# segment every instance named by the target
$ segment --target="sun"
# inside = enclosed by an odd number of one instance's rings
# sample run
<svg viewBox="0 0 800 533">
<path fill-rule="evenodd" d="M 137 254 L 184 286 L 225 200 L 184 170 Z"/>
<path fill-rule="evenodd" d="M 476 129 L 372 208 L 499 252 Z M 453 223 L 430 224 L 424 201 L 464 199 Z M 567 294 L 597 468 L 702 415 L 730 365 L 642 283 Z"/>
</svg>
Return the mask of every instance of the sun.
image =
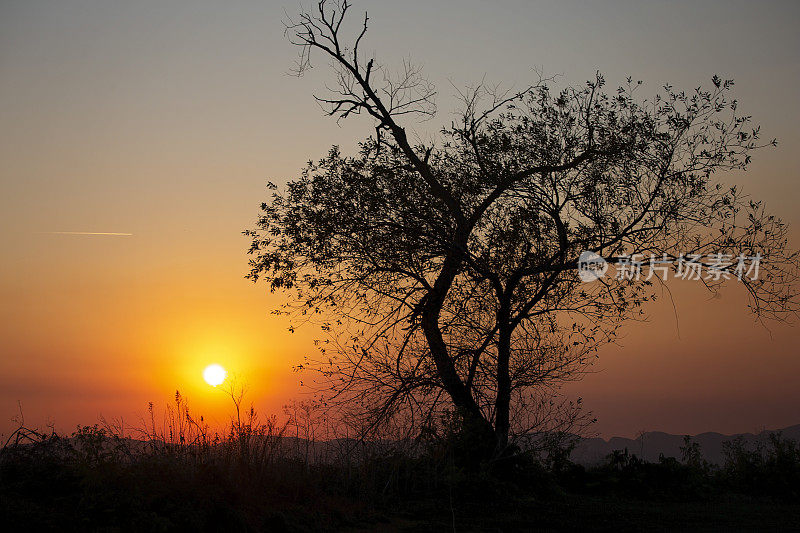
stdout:
<svg viewBox="0 0 800 533">
<path fill-rule="evenodd" d="M 206 367 L 203 372 L 203 377 L 206 382 L 210 385 L 215 387 L 223 383 L 227 375 L 227 371 L 223 367 L 218 364 L 213 364 Z"/>
</svg>

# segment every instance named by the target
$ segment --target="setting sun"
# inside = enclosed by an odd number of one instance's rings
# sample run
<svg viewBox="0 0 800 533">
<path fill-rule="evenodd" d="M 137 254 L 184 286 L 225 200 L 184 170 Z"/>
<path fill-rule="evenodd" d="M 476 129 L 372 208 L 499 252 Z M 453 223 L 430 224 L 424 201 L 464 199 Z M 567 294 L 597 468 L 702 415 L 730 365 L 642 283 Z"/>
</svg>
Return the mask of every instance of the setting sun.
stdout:
<svg viewBox="0 0 800 533">
<path fill-rule="evenodd" d="M 224 382 L 227 372 L 223 367 L 217 364 L 213 364 L 206 367 L 203 373 L 203 378 L 209 385 L 213 386 L 217 386 Z"/>
</svg>

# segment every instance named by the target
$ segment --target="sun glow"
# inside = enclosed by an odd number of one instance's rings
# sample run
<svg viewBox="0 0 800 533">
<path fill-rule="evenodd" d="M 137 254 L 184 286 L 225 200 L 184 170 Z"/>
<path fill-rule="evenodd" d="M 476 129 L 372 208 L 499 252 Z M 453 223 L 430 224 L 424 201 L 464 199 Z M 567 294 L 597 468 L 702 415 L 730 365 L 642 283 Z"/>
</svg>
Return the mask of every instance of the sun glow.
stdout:
<svg viewBox="0 0 800 533">
<path fill-rule="evenodd" d="M 215 387 L 223 383 L 227 375 L 227 371 L 221 366 L 217 364 L 213 364 L 206 367 L 203 372 L 203 377 L 206 382 L 210 385 Z"/>
</svg>

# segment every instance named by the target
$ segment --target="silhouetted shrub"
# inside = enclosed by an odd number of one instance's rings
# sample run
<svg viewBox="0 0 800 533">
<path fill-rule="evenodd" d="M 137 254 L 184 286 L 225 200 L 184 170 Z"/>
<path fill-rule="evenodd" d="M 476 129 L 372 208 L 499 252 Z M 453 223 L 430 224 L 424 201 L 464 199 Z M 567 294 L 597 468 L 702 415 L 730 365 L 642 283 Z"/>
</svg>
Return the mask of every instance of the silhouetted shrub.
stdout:
<svg viewBox="0 0 800 533">
<path fill-rule="evenodd" d="M 723 472 L 724 480 L 728 490 L 753 495 L 766 495 L 783 500 L 796 501 L 800 500 L 800 447 L 796 441 L 784 438 L 780 433 L 771 433 L 767 446 L 759 442 L 751 450 L 741 437 L 724 443 L 723 450 L 725 460 Z"/>
</svg>

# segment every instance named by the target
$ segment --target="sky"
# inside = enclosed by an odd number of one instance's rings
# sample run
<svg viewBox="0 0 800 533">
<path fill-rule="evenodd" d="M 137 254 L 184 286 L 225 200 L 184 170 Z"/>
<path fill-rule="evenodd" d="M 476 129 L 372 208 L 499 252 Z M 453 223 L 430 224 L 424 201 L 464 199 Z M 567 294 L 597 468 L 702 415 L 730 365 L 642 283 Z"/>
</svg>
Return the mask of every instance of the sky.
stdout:
<svg viewBox="0 0 800 533">
<path fill-rule="evenodd" d="M 53 424 L 62 431 L 116 416 L 135 426 L 150 401 L 162 406 L 178 389 L 209 421 L 225 422 L 231 401 L 201 380 L 205 365 L 221 363 L 243 384 L 259 412 L 281 414 L 284 404 L 305 398 L 292 367 L 311 351 L 316 330 L 302 327 L 290 335 L 286 322 L 269 314 L 281 298 L 246 280 L 248 240 L 240 232 L 253 226 L 269 180 L 283 184 L 334 144 L 348 154 L 374 129 L 365 116 L 338 123 L 324 116 L 312 98 L 332 79 L 324 60 L 301 79 L 290 74 L 297 52 L 284 40 L 283 19 L 301 6 L 293 2 L 172 0 L 168 1 L 2 0 L 0 7 L 0 411 L 0 432 L 7 433 L 21 406 L 27 425 Z M 800 246 L 798 133 L 800 72 L 800 5 L 795 2 L 585 2 L 354 0 L 353 12 L 369 11 L 371 27 L 365 47 L 390 69 L 410 57 L 436 86 L 439 114 L 429 122 L 406 124 L 417 138 L 429 138 L 456 110 L 455 88 L 485 80 L 511 88 L 526 86 L 538 68 L 566 83 L 581 83 L 601 70 L 612 88 L 629 75 L 644 81 L 644 90 L 654 94 L 665 81 L 690 90 L 715 75 L 735 79 L 740 108 L 761 124 L 764 137 L 778 137 L 779 147 L 757 153 L 750 170 L 723 178 L 742 187 L 793 226 L 792 246 Z M 686 282 L 672 287 L 674 296 L 653 304 L 649 322 L 627 326 L 620 344 L 604 348 L 590 375 L 566 388 L 599 418 L 593 430 L 605 436 L 660 430 L 673 433 L 742 432 L 799 424 L 800 329 L 782 324 L 759 325 L 745 311 L 746 296 L 734 285 L 715 298 Z M 125 235 L 82 235 L 56 232 L 121 233 Z"/>
</svg>

